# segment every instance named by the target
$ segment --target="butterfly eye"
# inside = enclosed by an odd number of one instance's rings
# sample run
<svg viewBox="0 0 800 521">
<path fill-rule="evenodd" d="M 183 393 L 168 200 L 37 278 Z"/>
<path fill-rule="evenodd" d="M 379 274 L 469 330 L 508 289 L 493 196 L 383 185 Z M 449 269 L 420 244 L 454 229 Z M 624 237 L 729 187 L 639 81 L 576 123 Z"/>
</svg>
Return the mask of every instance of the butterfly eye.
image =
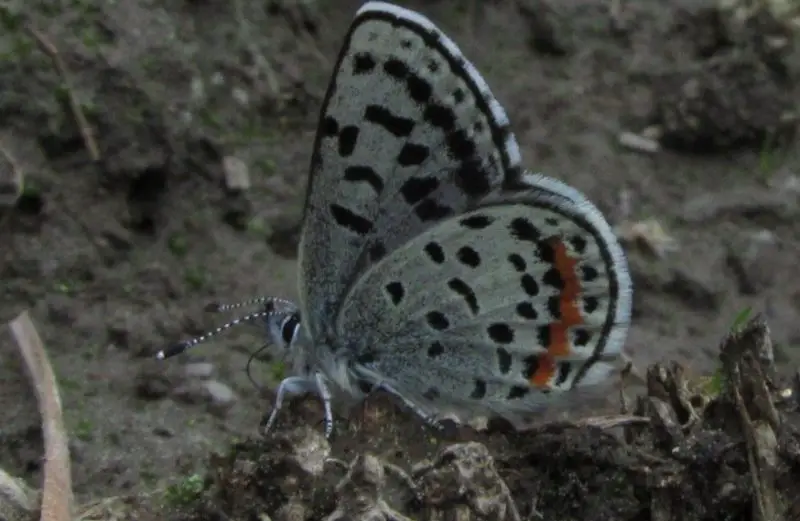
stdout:
<svg viewBox="0 0 800 521">
<path fill-rule="evenodd" d="M 293 313 L 286 318 L 281 327 L 281 334 L 282 338 L 285 343 L 287 348 L 290 347 L 295 336 L 300 321 L 298 313 Z"/>
</svg>

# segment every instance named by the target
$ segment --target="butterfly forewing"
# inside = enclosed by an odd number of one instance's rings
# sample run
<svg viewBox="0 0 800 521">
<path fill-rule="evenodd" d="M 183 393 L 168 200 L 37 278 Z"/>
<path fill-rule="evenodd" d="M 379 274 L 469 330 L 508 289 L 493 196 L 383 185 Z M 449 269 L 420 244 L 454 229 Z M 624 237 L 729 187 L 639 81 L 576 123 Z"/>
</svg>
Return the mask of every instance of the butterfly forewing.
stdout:
<svg viewBox="0 0 800 521">
<path fill-rule="evenodd" d="M 380 2 L 368 2 L 359 11 L 348 34 L 324 102 L 313 153 L 300 250 L 300 291 L 306 325 L 314 336 L 330 335 L 332 322 L 349 287 L 366 268 L 443 219 L 466 211 L 499 188 L 510 178 L 519 176 L 519 152 L 505 113 L 476 69 L 462 56 L 457 47 L 426 18 L 407 10 Z"/>
</svg>

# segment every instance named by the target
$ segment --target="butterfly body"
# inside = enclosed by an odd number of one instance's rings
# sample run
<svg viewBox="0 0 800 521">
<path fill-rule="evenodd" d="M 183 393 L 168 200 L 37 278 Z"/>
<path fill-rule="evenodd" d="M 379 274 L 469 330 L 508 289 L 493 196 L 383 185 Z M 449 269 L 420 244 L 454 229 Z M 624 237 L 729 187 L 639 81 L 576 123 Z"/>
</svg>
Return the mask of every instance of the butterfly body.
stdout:
<svg viewBox="0 0 800 521">
<path fill-rule="evenodd" d="M 340 54 L 323 104 L 312 156 L 299 251 L 299 304 L 269 301 L 261 314 L 277 350 L 291 357 L 293 375 L 281 384 L 270 426 L 285 395 L 313 390 L 323 397 L 330 431 L 330 398 L 340 392 L 358 398 L 369 388 L 387 390 L 429 421 L 450 414 L 462 421 L 478 415 L 497 414 L 522 427 L 532 412 L 569 394 L 562 392 L 602 383 L 619 364 L 630 318 L 632 288 L 623 251 L 604 217 L 582 194 L 562 182 L 523 170 L 519 149 L 506 114 L 477 70 L 433 23 L 416 13 L 385 2 L 367 2 L 357 13 Z"/>
</svg>

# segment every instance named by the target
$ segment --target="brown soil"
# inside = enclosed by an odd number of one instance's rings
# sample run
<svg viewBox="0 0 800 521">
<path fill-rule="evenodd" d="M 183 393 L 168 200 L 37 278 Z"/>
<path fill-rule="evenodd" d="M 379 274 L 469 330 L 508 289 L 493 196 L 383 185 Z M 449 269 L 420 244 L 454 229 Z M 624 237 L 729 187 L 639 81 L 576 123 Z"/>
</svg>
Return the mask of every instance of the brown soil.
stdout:
<svg viewBox="0 0 800 521">
<path fill-rule="evenodd" d="M 202 312 L 208 300 L 237 301 L 261 294 L 295 298 L 295 241 L 318 110 L 335 54 L 359 1 L 315 2 L 114 2 L 10 0 L 0 10 L 0 145 L 24 175 L 24 194 L 14 209 L 0 209 L 0 316 L 4 323 L 29 307 L 55 366 L 72 441 L 74 489 L 81 500 L 155 490 L 205 470 L 210 450 L 226 450 L 232 440 L 252 436 L 273 395 L 255 390 L 244 372 L 249 354 L 264 341 L 259 327 L 241 327 L 179 359 L 162 364 L 151 357 L 159 348 L 217 326 L 224 319 Z M 701 0 L 623 2 L 621 15 L 612 21 L 606 2 L 472 1 L 404 2 L 438 22 L 482 72 L 510 115 L 528 165 L 583 190 L 617 224 L 656 219 L 678 246 L 660 257 L 649 256 L 638 241 L 628 244 L 635 287 L 634 320 L 627 346 L 637 368 L 668 360 L 680 361 L 696 376 L 716 368 L 719 340 L 743 308 L 751 307 L 768 317 L 780 371 L 794 372 L 800 358 L 800 279 L 796 276 L 800 237 L 800 147 L 794 146 L 797 54 L 791 45 L 792 36 L 784 23 L 760 12 L 739 22 Z M 41 435 L 35 400 L 9 333 L 0 334 L 0 467 L 37 485 L 41 479 Z M 378 423 L 406 427 L 379 429 L 368 438 L 344 418 L 333 454 L 343 459 L 364 445 L 399 462 L 431 455 L 433 448 L 412 414 L 397 409 Z M 54 43 L 70 71 L 72 87 L 97 137 L 103 165 L 93 164 L 66 102 L 68 90 L 50 60 L 23 29 L 20 19 L 28 20 Z M 184 366 L 195 361 L 211 361 L 215 378 L 239 396 L 232 406 L 221 407 L 185 390 L 194 385 Z M 664 147 L 657 153 L 634 152 L 618 144 L 619 133 L 658 127 Z M 225 191 L 222 164 L 227 156 L 247 163 L 253 187 L 236 196 Z M 313 400 L 282 416 L 282 429 L 320 417 Z M 270 388 L 280 370 L 273 363 L 256 361 L 253 374 L 260 385 Z M 555 452 L 567 445 L 604 450 L 578 435 L 543 439 Z M 598 413 L 596 403 L 580 412 Z M 643 242 L 660 244 L 647 233 Z"/>
</svg>

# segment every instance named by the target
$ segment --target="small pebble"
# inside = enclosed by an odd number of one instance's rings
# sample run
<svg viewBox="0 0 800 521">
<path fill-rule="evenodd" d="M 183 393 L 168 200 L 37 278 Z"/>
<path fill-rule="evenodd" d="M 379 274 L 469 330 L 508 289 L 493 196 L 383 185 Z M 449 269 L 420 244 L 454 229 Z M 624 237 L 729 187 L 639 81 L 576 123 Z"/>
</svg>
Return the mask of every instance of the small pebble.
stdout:
<svg viewBox="0 0 800 521">
<path fill-rule="evenodd" d="M 203 382 L 203 387 L 209 396 L 211 406 L 216 409 L 226 409 L 233 405 L 237 398 L 233 390 L 227 385 L 215 380 L 210 380 Z"/>
<path fill-rule="evenodd" d="M 190 382 L 176 388 L 173 394 L 176 399 L 182 402 L 190 404 L 199 404 L 204 403 L 208 405 L 210 412 L 220 415 L 225 413 L 236 401 L 237 397 L 233 390 L 225 384 L 215 380 L 208 380 L 200 382 Z"/>
<path fill-rule="evenodd" d="M 653 154 L 658 152 L 660 149 L 660 145 L 657 141 L 641 135 L 630 132 L 622 132 L 618 137 L 619 144 L 624 147 L 635 151 Z"/>
<path fill-rule="evenodd" d="M 223 169 L 227 188 L 232 191 L 244 191 L 249 189 L 251 185 L 248 168 L 244 161 L 234 156 L 227 156 L 223 158 Z"/>
</svg>

